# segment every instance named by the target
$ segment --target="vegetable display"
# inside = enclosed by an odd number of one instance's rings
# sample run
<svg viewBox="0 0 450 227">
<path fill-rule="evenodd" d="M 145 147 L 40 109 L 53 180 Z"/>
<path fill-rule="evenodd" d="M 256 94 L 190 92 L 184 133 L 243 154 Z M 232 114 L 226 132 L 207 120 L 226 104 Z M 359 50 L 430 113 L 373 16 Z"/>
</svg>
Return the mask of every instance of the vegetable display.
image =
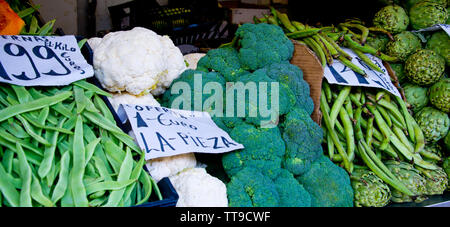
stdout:
<svg viewBox="0 0 450 227">
<path fill-rule="evenodd" d="M 143 152 L 134 144 L 133 139 L 124 133 L 117 127 L 109 109 L 100 96 L 109 94 L 85 81 L 78 81 L 72 85 L 59 88 L 27 88 L 13 85 L 0 87 L 0 103 L 1 140 L 0 190 L 3 198 L 1 205 L 6 206 L 73 206 L 77 207 L 118 206 L 132 206 L 147 203 L 153 191 L 162 200 L 157 185 L 143 168 L 144 162 Z"/>
<path fill-rule="evenodd" d="M 325 157 L 320 143 L 323 136 L 322 130 L 310 117 L 314 106 L 310 94 L 309 86 L 303 79 L 303 70 L 288 62 L 293 56 L 294 46 L 279 26 L 262 23 L 257 25 L 245 24 L 239 27 L 232 42 L 210 51 L 198 63 L 196 70 L 186 70 L 172 83 L 184 82 L 192 88 L 186 96 L 190 97 L 201 94 L 204 105 L 200 106 L 192 102 L 174 103 L 180 97 L 169 88 L 162 98 L 162 105 L 170 108 L 210 112 L 218 126 L 229 133 L 232 139 L 244 145 L 245 149 L 224 154 L 221 163 L 227 178 L 222 180 L 227 184 L 229 206 L 236 207 L 283 206 L 281 207 L 300 206 L 304 207 L 313 206 L 353 206 L 353 192 L 348 174 Z M 246 95 L 235 95 L 233 100 L 228 99 L 226 103 L 206 102 L 213 94 L 206 94 L 202 92 L 204 88 L 210 82 L 216 83 L 224 90 L 231 90 L 229 83 L 249 84 L 253 82 L 260 95 L 267 94 L 267 103 L 270 107 L 272 93 L 270 86 L 265 90 L 261 90 L 262 83 L 279 83 L 279 110 L 275 119 L 260 114 L 256 105 L 249 104 L 254 99 Z M 225 109 L 221 116 L 215 115 L 219 106 L 224 106 L 234 105 L 234 114 L 227 114 Z M 245 115 L 236 115 L 239 99 L 245 99 Z M 195 74 L 202 78 L 202 86 L 195 86 Z M 248 113 L 253 111 L 259 113 L 253 116 Z"/>
</svg>

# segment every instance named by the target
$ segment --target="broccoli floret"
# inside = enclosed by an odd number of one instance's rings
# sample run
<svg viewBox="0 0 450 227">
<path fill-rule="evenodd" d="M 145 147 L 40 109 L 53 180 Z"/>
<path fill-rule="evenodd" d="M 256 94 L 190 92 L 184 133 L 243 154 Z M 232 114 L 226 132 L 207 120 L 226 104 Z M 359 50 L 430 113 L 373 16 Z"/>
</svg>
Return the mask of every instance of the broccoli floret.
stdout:
<svg viewBox="0 0 450 227">
<path fill-rule="evenodd" d="M 347 172 L 330 161 L 326 156 L 323 155 L 313 163 L 309 171 L 302 175 L 297 177 L 296 178 L 310 194 L 312 201 L 311 205 L 314 207 L 353 207 L 353 190 L 350 183 L 350 178 Z"/>
<path fill-rule="evenodd" d="M 300 175 L 309 170 L 313 162 L 323 153 L 323 149 L 321 146 L 321 141 L 323 137 L 323 131 L 321 127 L 311 119 L 310 114 L 301 108 L 294 108 L 291 112 L 287 114 L 281 126 L 283 138 L 286 145 L 286 154 L 283 163 L 283 167 L 285 168 L 295 175 Z"/>
<path fill-rule="evenodd" d="M 245 148 L 242 150 L 231 152 L 223 155 L 222 162 L 224 169 L 230 177 L 234 175 L 245 167 L 253 167 L 259 169 L 264 174 L 273 179 L 278 175 L 281 168 L 282 159 L 285 153 L 285 145 L 283 141 L 278 127 L 272 128 L 256 128 L 255 126 L 245 123 L 241 123 L 234 128 L 230 133 L 230 137 L 234 139 L 237 142 L 243 144 Z"/>
<path fill-rule="evenodd" d="M 248 90 L 245 91 L 245 121 L 252 124 L 256 125 L 261 126 L 262 121 L 267 121 L 276 125 L 280 122 L 276 121 L 277 119 L 270 119 L 274 116 L 279 118 L 279 116 L 286 114 L 293 108 L 296 102 L 296 98 L 294 92 L 290 89 L 288 84 L 282 83 L 278 83 L 278 112 L 276 109 L 272 109 L 272 99 L 272 83 L 276 83 L 277 81 L 269 77 L 266 70 L 258 70 L 251 74 L 243 75 L 237 78 L 236 83 L 242 82 L 245 86 L 248 83 L 254 83 L 257 90 L 255 98 L 251 96 Z M 266 100 L 267 110 L 271 110 L 271 114 L 267 116 L 261 116 L 262 107 L 262 103 L 261 96 L 262 92 L 266 92 L 267 102 Z M 237 99 L 242 98 L 235 94 L 234 107 L 235 105 L 235 116 L 237 116 L 237 109 L 239 108 L 238 104 Z M 267 86 L 266 90 L 262 89 L 260 82 L 265 82 Z M 256 116 L 249 116 L 252 111 L 258 115 Z M 229 93 L 230 91 L 230 87 L 227 87 Z M 275 122 L 270 121 L 275 120 Z"/>
<path fill-rule="evenodd" d="M 280 197 L 280 207 L 307 207 L 311 206 L 311 197 L 301 184 L 296 180 L 293 174 L 286 170 L 281 170 L 280 174 L 277 177 L 274 181 L 277 191 Z"/>
<path fill-rule="evenodd" d="M 245 72 L 241 67 L 239 60 L 238 53 L 234 48 L 228 47 L 224 47 L 226 48 L 221 48 L 210 50 L 204 57 L 200 59 L 197 65 L 197 70 L 208 72 L 213 71 L 221 73 L 225 78 L 227 82 L 234 81 L 236 76 Z"/>
<path fill-rule="evenodd" d="M 296 66 L 291 64 L 288 62 L 282 62 L 269 65 L 264 68 L 267 72 L 267 75 L 273 79 L 285 84 L 293 91 L 296 97 L 296 102 L 295 106 L 305 109 L 309 114 L 312 114 L 314 107 L 314 103 L 310 95 L 310 87 L 308 83 L 303 79 L 303 73 L 301 69 Z"/>
<path fill-rule="evenodd" d="M 165 92 L 163 98 L 163 105 L 170 108 L 179 109 L 201 111 L 210 112 L 216 109 L 215 104 L 217 103 L 213 102 L 210 106 L 205 105 L 205 101 L 217 94 L 213 91 L 212 94 L 204 94 L 203 91 L 206 84 L 211 82 L 215 82 L 219 84 L 222 90 L 225 91 L 225 80 L 221 74 L 215 72 L 211 72 L 207 73 L 202 71 L 192 70 L 189 69 L 182 73 L 178 79 L 174 80 L 170 89 Z M 201 86 L 195 86 L 195 76 L 198 75 L 201 80 Z M 202 105 L 195 105 L 198 100 L 195 100 L 196 95 L 200 95 L 202 98 Z M 180 83 L 186 83 L 189 87 L 188 91 L 183 90 L 179 91 L 180 88 L 184 88 L 184 86 L 177 86 L 182 84 Z M 222 92 L 221 97 L 221 105 L 224 99 L 224 92 Z M 174 103 L 175 100 L 179 101 L 181 98 L 185 102 L 178 103 Z M 189 94 L 185 94 L 184 92 L 190 92 Z M 186 104 L 191 106 L 184 106 Z"/>
<path fill-rule="evenodd" d="M 229 207 L 275 207 L 279 206 L 279 196 L 275 186 L 271 179 L 261 173 L 258 169 L 252 168 L 244 168 L 233 176 L 230 181 L 227 185 L 227 190 L 229 205 Z"/>
<path fill-rule="evenodd" d="M 262 23 L 260 24 L 245 24 L 239 27 L 236 33 L 237 44 L 239 49 L 239 58 L 243 69 L 248 71 L 252 70 L 253 71 L 264 67 L 267 65 L 284 61 L 288 61 L 292 58 L 294 50 L 294 45 L 286 36 L 283 31 L 279 26 Z"/>
</svg>

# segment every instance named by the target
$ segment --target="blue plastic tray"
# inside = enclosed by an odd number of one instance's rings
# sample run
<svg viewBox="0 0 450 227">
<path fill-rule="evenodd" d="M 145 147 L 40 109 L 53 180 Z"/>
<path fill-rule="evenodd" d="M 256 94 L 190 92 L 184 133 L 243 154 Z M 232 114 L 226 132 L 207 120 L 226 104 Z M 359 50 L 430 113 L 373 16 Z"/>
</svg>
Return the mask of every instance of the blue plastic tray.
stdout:
<svg viewBox="0 0 450 227">
<path fill-rule="evenodd" d="M 158 200 L 156 193 L 153 192 L 151 197 L 148 203 L 143 204 L 135 207 L 175 207 L 178 200 L 179 196 L 171 183 L 169 178 L 164 178 L 157 183 L 157 184 L 162 196 L 163 200 Z M 124 132 L 128 132 L 132 129 L 127 125 L 122 124 L 117 114 L 113 108 L 108 98 L 102 95 L 101 97 L 110 110 L 117 124 Z M 84 46 L 82 47 L 81 51 L 87 62 L 91 65 L 93 65 L 93 50 L 86 41 Z M 91 83 L 104 90 L 99 81 L 95 77 L 88 78 L 87 81 Z M 77 36 L 78 42 L 84 38 Z M 146 167 L 143 168 L 147 171 Z"/>
</svg>

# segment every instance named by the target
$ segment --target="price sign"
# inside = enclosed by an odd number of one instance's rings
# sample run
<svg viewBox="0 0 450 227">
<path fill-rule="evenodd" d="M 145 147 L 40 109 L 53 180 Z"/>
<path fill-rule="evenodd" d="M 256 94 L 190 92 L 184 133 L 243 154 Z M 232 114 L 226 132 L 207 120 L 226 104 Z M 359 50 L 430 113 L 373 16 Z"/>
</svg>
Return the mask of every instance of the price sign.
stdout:
<svg viewBox="0 0 450 227">
<path fill-rule="evenodd" d="M 324 75 L 327 80 L 329 84 L 337 84 L 347 86 L 354 86 L 367 87 L 380 88 L 385 90 L 401 98 L 401 95 L 397 88 L 395 87 L 390 78 L 385 67 L 383 66 L 382 61 L 378 58 L 368 54 L 366 54 L 384 73 L 379 72 L 372 69 L 359 58 L 354 52 L 347 48 L 342 49 L 349 54 L 352 58 L 352 63 L 353 63 L 366 72 L 367 76 L 364 76 L 360 74 L 355 72 L 340 62 L 336 60 L 332 65 L 325 68 Z"/>
<path fill-rule="evenodd" d="M 0 36 L 0 82 L 8 83 L 23 86 L 60 86 L 67 85 L 73 82 L 90 77 L 94 75 L 93 69 L 84 58 L 79 48 L 76 40 L 74 36 Z"/>
<path fill-rule="evenodd" d="M 236 142 L 224 131 L 215 124 L 209 114 L 204 112 L 177 110 L 160 107 L 136 105 L 130 105 L 126 104 L 119 107 L 118 113 L 119 117 L 124 124 L 127 120 L 131 125 L 132 131 L 141 149 L 146 151 L 146 160 L 149 160 L 162 157 L 166 157 L 189 153 L 206 153 L 213 154 L 224 153 L 244 148 L 244 146 Z"/>
<path fill-rule="evenodd" d="M 446 24 L 438 24 L 428 28 L 422 29 L 421 29 L 413 32 L 426 32 L 437 31 L 442 29 L 443 30 L 450 36 L 450 25 Z"/>
</svg>

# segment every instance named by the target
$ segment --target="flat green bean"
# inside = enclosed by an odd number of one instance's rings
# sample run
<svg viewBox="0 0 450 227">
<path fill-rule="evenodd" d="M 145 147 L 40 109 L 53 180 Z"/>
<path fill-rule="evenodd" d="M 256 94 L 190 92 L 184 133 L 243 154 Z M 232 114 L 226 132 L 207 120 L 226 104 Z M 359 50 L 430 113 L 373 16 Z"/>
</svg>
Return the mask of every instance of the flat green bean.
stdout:
<svg viewBox="0 0 450 227">
<path fill-rule="evenodd" d="M 45 196 L 42 190 L 42 187 L 38 178 L 33 174 L 32 175 L 33 179 L 32 180 L 31 193 L 31 197 L 40 204 L 46 207 L 53 207 L 55 206 L 53 202 L 48 198 Z"/>
<path fill-rule="evenodd" d="M 22 178 L 22 183 L 20 195 L 20 206 L 23 207 L 32 207 L 31 189 L 32 177 L 32 172 L 24 152 L 20 144 L 16 143 L 16 149 L 19 162 L 20 174 L 21 180 Z"/>
<path fill-rule="evenodd" d="M 346 108 L 341 108 L 340 112 L 340 116 L 341 120 L 343 123 L 345 131 L 345 136 L 347 144 L 347 153 L 349 161 L 350 162 L 352 162 L 354 160 L 355 156 L 355 147 L 354 132 L 352 123 L 349 115 L 345 109 Z"/>
<path fill-rule="evenodd" d="M 46 97 L 34 100 L 33 101 L 17 105 L 14 105 L 1 110 L 0 111 L 0 122 L 4 121 L 7 119 L 23 113 L 30 112 L 36 110 L 41 109 L 47 106 L 51 106 L 55 104 L 63 101 L 70 97 L 73 93 L 68 91 L 69 92 L 63 92 L 54 96 L 50 97 Z"/>
<path fill-rule="evenodd" d="M 330 113 L 330 118 L 331 128 L 334 128 L 335 123 L 340 110 L 342 107 L 347 97 L 350 93 L 351 91 L 351 87 L 349 86 L 347 86 L 343 88 L 339 94 L 332 107 Z"/>
<path fill-rule="evenodd" d="M 47 139 L 53 144 L 49 147 L 45 147 L 43 160 L 42 161 L 40 166 L 39 167 L 38 174 L 41 178 L 45 178 L 50 171 L 52 166 L 52 164 L 54 161 L 55 153 L 57 146 L 57 141 L 59 134 L 57 131 L 53 132 L 47 130 L 46 134 L 48 138 Z M 66 119 L 64 118 L 59 122 L 58 127 L 62 127 Z"/>
<path fill-rule="evenodd" d="M 69 182 L 70 159 L 70 154 L 67 150 L 67 152 L 65 152 L 61 158 L 60 165 L 59 179 L 53 191 L 53 193 L 51 199 L 54 203 L 56 203 L 63 197 L 67 190 Z"/>
<path fill-rule="evenodd" d="M 83 88 L 77 86 L 73 86 L 73 91 L 77 108 L 77 114 L 79 114 L 83 112 L 87 105 L 87 103 Z"/>
<path fill-rule="evenodd" d="M 323 116 L 324 121 L 328 131 L 330 135 L 331 135 L 335 145 L 337 148 L 339 154 L 343 157 L 344 161 L 345 170 L 350 171 L 350 164 L 349 159 L 340 142 L 332 126 L 332 124 L 329 116 L 324 107 L 324 105 L 326 102 L 326 100 L 324 100 L 320 102 L 321 104 L 321 109 Z M 323 98 L 321 99 L 325 99 L 324 95 Z"/>
<path fill-rule="evenodd" d="M 38 165 L 39 165 L 42 160 L 42 155 L 38 155 L 34 153 L 32 153 L 25 151 L 26 157 L 27 155 L 27 160 L 33 164 Z M 15 151 L 16 149 L 16 147 L 14 143 L 9 143 L 11 142 L 4 140 L 1 136 L 0 139 L 0 144 L 11 150 Z"/>
<path fill-rule="evenodd" d="M 85 146 L 83 140 L 83 118 L 79 115 L 76 122 L 72 152 L 73 156 L 72 161 L 73 159 L 73 166 L 71 172 L 71 183 L 70 185 L 72 193 L 74 205 L 78 207 L 88 207 L 88 201 L 85 188 L 83 182 L 83 178 L 85 170 L 85 156 L 86 158 L 85 150 Z"/>
<path fill-rule="evenodd" d="M 12 171 L 12 163 L 14 156 L 15 152 L 9 149 L 6 149 L 4 154 L 2 158 L 2 163 L 7 173 L 11 173 Z"/>
<path fill-rule="evenodd" d="M 107 119 L 112 123 L 116 123 L 115 122 L 114 118 L 110 110 L 100 96 L 96 95 L 94 95 L 94 102 L 95 106 L 99 109 L 103 116 Z"/>
<path fill-rule="evenodd" d="M 136 182 L 138 180 L 132 179 L 124 181 L 121 182 L 115 181 L 105 181 L 97 183 L 90 184 L 86 186 L 86 191 L 88 195 L 101 191 L 115 191 L 123 189 L 132 184 Z"/>
<path fill-rule="evenodd" d="M 133 158 L 130 150 L 127 150 L 125 157 L 120 167 L 120 171 L 118 177 L 117 176 L 117 181 L 124 181 L 130 179 L 131 173 L 132 175 L 133 165 Z M 108 207 L 115 207 L 118 205 L 122 198 L 125 192 L 125 188 L 120 190 L 112 191 L 105 206 Z"/>
<path fill-rule="evenodd" d="M 99 95 L 102 95 L 107 97 L 111 97 L 113 96 L 109 93 L 105 91 L 104 91 L 96 86 L 92 84 L 85 81 L 86 80 L 81 80 L 73 83 L 73 85 L 92 91 Z"/>
<path fill-rule="evenodd" d="M 88 164 L 92 157 L 94 153 L 97 146 L 101 140 L 101 138 L 97 138 L 89 143 L 86 147 L 86 151 L 85 166 Z"/>
<path fill-rule="evenodd" d="M 158 199 L 161 200 L 162 200 L 162 196 L 159 190 L 159 189 L 154 181 L 146 171 L 142 169 L 142 173 L 139 178 L 139 182 L 142 183 L 144 194 L 144 195 L 141 200 L 136 203 L 136 205 L 140 205 L 144 203 L 148 202 L 152 192 L 152 188 L 155 188 L 155 191 Z"/>
<path fill-rule="evenodd" d="M 0 167 L 0 191 L 3 195 L 4 196 L 4 200 L 8 202 L 11 206 L 15 207 L 19 207 L 20 205 L 20 195 L 13 184 L 6 179 L 8 179 L 7 174 L 5 170 L 1 164 Z"/>
<path fill-rule="evenodd" d="M 139 178 L 142 170 L 145 163 L 145 154 L 146 153 L 142 152 L 141 157 L 139 161 L 134 168 L 131 174 L 130 179 L 132 179 L 136 181 L 138 181 Z M 136 184 L 132 184 L 126 188 L 124 198 L 130 198 L 131 196 L 132 191 L 136 188 Z"/>
</svg>

